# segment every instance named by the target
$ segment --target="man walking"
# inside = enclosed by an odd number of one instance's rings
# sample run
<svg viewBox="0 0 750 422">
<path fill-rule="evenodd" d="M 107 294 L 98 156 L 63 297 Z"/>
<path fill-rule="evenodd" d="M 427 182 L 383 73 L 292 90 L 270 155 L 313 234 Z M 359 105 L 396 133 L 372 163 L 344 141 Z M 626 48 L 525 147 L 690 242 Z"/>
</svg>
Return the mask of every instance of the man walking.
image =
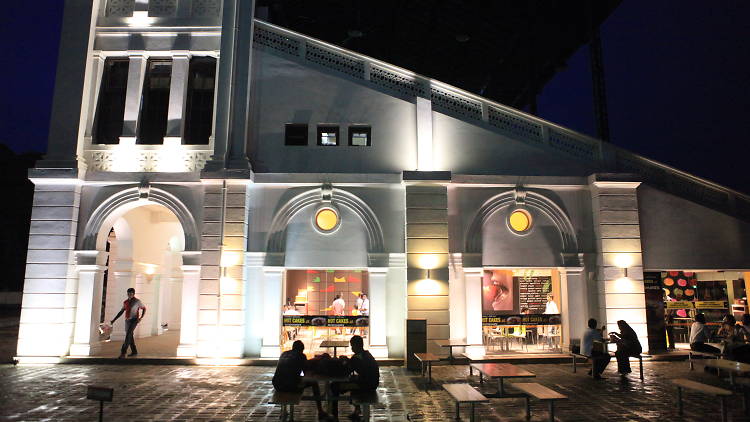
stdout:
<svg viewBox="0 0 750 422">
<path fill-rule="evenodd" d="M 117 358 L 124 359 L 129 346 L 131 350 L 130 357 L 137 356 L 138 354 L 134 339 L 134 331 L 137 325 L 145 315 L 146 311 L 146 308 L 140 300 L 135 297 L 135 288 L 127 288 L 127 298 L 123 303 L 123 307 L 111 322 L 112 325 L 124 312 L 125 314 L 125 323 L 126 333 L 124 342 L 121 348 L 121 355 Z"/>
</svg>

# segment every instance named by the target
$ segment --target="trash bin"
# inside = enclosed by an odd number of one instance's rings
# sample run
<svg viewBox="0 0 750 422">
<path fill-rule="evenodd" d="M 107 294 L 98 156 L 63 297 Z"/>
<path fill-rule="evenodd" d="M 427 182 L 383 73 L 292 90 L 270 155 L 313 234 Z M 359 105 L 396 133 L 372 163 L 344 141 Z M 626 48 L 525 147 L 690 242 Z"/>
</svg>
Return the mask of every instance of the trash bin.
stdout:
<svg viewBox="0 0 750 422">
<path fill-rule="evenodd" d="M 419 361 L 414 357 L 414 353 L 425 353 L 427 350 L 427 321 L 424 319 L 407 319 L 406 324 L 406 361 L 408 370 L 419 370 L 421 366 Z"/>
</svg>

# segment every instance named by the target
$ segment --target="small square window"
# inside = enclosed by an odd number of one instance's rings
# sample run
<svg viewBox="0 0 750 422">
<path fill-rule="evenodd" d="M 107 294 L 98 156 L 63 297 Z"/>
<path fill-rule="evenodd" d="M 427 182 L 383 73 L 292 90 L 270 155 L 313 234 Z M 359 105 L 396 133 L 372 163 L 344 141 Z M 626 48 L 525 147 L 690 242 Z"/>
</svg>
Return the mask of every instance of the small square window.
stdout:
<svg viewBox="0 0 750 422">
<path fill-rule="evenodd" d="M 338 145 L 339 131 L 339 126 L 318 126 L 318 145 L 325 146 L 334 146 Z"/>
<path fill-rule="evenodd" d="M 349 146 L 371 146 L 371 126 L 350 126 L 349 129 Z"/>
<path fill-rule="evenodd" d="M 306 146 L 308 143 L 308 125 L 304 124 L 286 124 L 285 131 L 285 145 L 298 146 Z"/>
</svg>

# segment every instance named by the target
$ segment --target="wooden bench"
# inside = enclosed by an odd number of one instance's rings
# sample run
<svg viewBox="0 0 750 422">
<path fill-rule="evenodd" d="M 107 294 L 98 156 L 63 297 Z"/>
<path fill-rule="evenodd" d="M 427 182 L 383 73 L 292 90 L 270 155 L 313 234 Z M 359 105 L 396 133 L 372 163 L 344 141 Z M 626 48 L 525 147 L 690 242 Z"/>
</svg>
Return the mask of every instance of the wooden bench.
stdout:
<svg viewBox="0 0 750 422">
<path fill-rule="evenodd" d="M 632 358 L 637 358 L 639 362 L 639 370 L 640 380 L 642 381 L 644 380 L 643 367 L 643 355 L 640 355 L 636 356 L 630 356 L 629 359 Z M 610 356 L 614 358 L 616 358 L 616 357 L 615 353 L 611 352 L 610 351 Z"/>
<path fill-rule="evenodd" d="M 584 362 L 588 361 L 589 357 L 590 356 L 582 355 L 584 354 L 570 352 L 570 354 L 572 358 L 573 369 L 573 373 L 577 373 L 577 359 L 581 357 L 584 361 Z M 593 364 L 591 374 L 593 377 Z"/>
<path fill-rule="evenodd" d="M 559 393 L 547 387 L 537 383 L 513 383 L 513 387 L 520 390 L 526 394 L 526 415 L 527 419 L 531 418 L 530 398 L 533 397 L 541 401 L 547 401 L 549 405 L 549 421 L 554 422 L 554 405 L 556 400 L 567 399 L 567 396 Z"/>
<path fill-rule="evenodd" d="M 743 409 L 746 415 L 750 414 L 750 378 L 740 377 L 734 377 L 734 385 L 739 386 L 743 394 Z"/>
<path fill-rule="evenodd" d="M 470 403 L 471 407 L 470 420 L 475 422 L 475 404 L 478 403 L 488 402 L 490 400 L 468 384 L 463 383 L 461 384 L 443 384 L 443 388 L 452 396 L 456 403 L 456 420 L 460 420 L 460 403 Z"/>
<path fill-rule="evenodd" d="M 274 391 L 274 393 L 270 403 L 281 405 L 280 421 L 294 421 L 294 406 L 300 403 L 302 396 L 302 392 L 286 392 Z M 287 406 L 289 410 L 287 413 Z"/>
<path fill-rule="evenodd" d="M 686 379 L 679 378 L 681 379 L 673 379 L 672 382 L 677 386 L 678 396 L 678 409 L 679 415 L 683 415 L 682 394 L 682 389 L 686 389 L 699 392 L 705 394 L 719 397 L 721 405 L 721 418 L 722 422 L 727 422 L 727 414 L 725 398 L 732 395 L 732 391 L 721 388 Z"/>
<path fill-rule="evenodd" d="M 420 361 L 421 367 L 421 374 L 423 378 L 425 375 L 425 365 L 426 365 L 428 376 L 428 385 L 432 384 L 432 379 L 431 375 L 432 363 L 440 361 L 439 357 L 431 353 L 414 353 L 415 358 Z"/>
<path fill-rule="evenodd" d="M 706 352 L 702 352 L 690 350 L 688 355 L 689 369 L 692 370 L 694 369 L 694 357 L 699 356 L 704 358 L 715 359 L 720 359 L 722 355 L 720 354 Z"/>
<path fill-rule="evenodd" d="M 377 391 L 363 391 L 361 392 L 352 392 L 351 397 L 351 402 L 356 405 L 360 405 L 362 412 L 362 420 L 366 421 L 370 421 L 370 406 L 379 404 L 379 396 Z"/>
</svg>

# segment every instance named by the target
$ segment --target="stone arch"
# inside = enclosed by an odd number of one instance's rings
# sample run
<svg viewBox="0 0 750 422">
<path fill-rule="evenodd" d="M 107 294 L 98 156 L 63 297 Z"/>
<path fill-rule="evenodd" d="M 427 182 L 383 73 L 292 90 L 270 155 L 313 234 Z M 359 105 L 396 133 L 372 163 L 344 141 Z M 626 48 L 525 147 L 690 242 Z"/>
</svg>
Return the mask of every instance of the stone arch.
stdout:
<svg viewBox="0 0 750 422">
<path fill-rule="evenodd" d="M 100 228 L 111 226 L 117 218 L 133 208 L 150 203 L 162 205 L 174 213 L 181 224 L 185 239 L 184 246 L 186 251 L 200 251 L 199 241 L 200 237 L 197 224 L 189 209 L 175 196 L 161 189 L 147 186 L 125 189 L 111 196 L 101 203 L 92 214 L 86 224 L 80 249 L 85 250 L 102 250 L 106 235 L 102 237 Z"/>
<path fill-rule="evenodd" d="M 522 205 L 539 211 L 549 218 L 557 229 L 561 237 L 563 248 L 562 254 L 578 254 L 578 246 L 574 228 L 568 216 L 559 205 L 540 193 L 518 189 L 514 189 L 494 196 L 486 201 L 477 212 L 467 230 L 464 249 L 466 254 L 482 254 L 483 250 L 482 237 L 482 232 L 485 222 L 494 214 L 500 210 L 514 204 Z"/>
<path fill-rule="evenodd" d="M 329 201 L 335 205 L 347 208 L 357 215 L 363 223 L 366 230 L 367 242 L 367 252 L 371 262 L 375 255 L 384 254 L 384 238 L 381 225 L 375 214 L 369 206 L 356 195 L 340 189 L 321 187 L 304 192 L 291 199 L 282 206 L 276 214 L 269 229 L 266 252 L 272 255 L 283 255 L 286 250 L 286 235 L 288 222 L 298 213 L 309 206 Z"/>
</svg>

